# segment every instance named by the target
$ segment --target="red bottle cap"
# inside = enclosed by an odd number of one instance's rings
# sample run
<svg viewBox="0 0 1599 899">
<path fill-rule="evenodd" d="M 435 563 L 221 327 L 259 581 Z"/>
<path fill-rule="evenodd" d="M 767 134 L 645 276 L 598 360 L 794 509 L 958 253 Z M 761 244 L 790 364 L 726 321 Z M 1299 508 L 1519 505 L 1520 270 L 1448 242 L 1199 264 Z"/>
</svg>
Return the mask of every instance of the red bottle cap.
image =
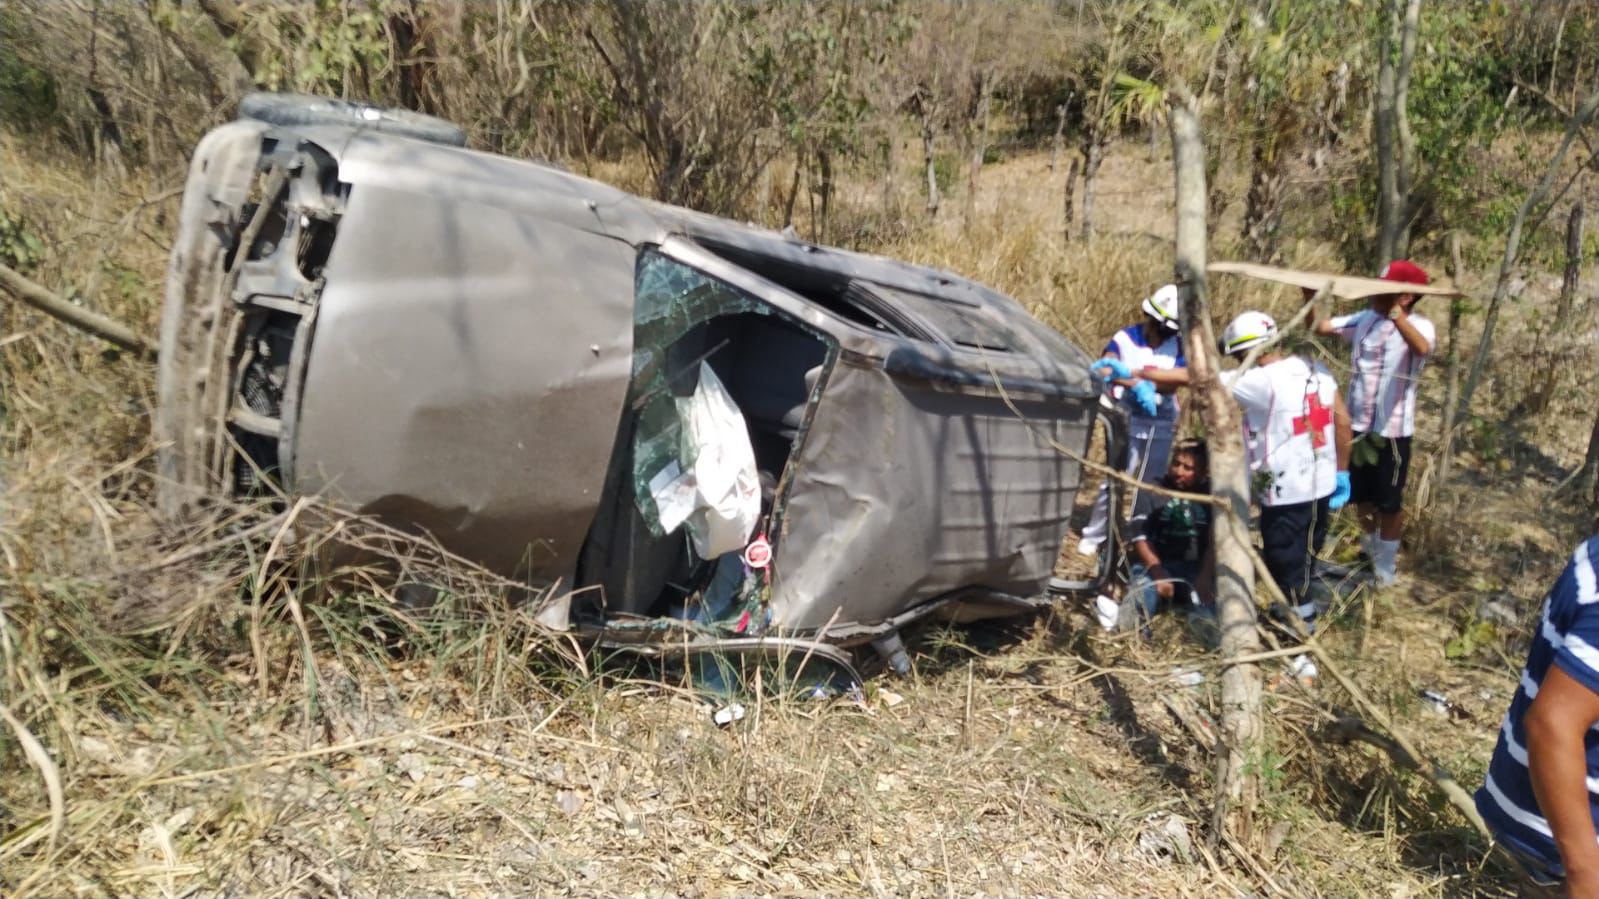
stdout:
<svg viewBox="0 0 1599 899">
<path fill-rule="evenodd" d="M 759 535 L 752 542 L 748 544 L 743 554 L 743 559 L 746 565 L 753 569 L 763 569 L 770 564 L 772 557 L 772 547 L 764 535 Z"/>
</svg>

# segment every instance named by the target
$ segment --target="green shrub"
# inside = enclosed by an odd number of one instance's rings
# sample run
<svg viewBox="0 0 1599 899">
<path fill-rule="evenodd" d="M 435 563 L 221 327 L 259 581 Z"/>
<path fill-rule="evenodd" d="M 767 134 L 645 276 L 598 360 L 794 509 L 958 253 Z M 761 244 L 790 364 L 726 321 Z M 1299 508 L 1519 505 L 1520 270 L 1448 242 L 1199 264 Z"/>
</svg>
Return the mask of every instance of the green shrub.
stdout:
<svg viewBox="0 0 1599 899">
<path fill-rule="evenodd" d="M 11 214 L 0 207 L 0 263 L 23 273 L 28 273 L 37 267 L 42 257 L 43 245 L 39 238 L 28 228 L 22 218 Z"/>
<path fill-rule="evenodd" d="M 62 120 L 56 79 L 50 73 L 15 56 L 10 48 L 15 45 L 16 30 L 6 16 L 0 14 L 0 122 L 19 130 L 32 131 L 59 124 Z"/>
</svg>

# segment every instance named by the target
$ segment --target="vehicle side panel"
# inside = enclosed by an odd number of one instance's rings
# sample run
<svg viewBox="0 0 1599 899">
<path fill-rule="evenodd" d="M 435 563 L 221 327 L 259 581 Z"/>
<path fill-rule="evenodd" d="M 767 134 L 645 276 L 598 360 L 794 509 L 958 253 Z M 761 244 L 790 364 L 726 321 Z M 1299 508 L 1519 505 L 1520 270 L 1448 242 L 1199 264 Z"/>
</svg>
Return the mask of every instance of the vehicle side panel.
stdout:
<svg viewBox="0 0 1599 899">
<path fill-rule="evenodd" d="M 301 399 L 293 466 L 296 491 L 325 493 L 392 521 L 410 522 L 494 570 L 543 578 L 570 578 L 581 543 L 597 508 L 630 374 L 634 249 L 619 240 L 497 207 L 359 183 L 353 189 L 329 262 Z"/>
</svg>

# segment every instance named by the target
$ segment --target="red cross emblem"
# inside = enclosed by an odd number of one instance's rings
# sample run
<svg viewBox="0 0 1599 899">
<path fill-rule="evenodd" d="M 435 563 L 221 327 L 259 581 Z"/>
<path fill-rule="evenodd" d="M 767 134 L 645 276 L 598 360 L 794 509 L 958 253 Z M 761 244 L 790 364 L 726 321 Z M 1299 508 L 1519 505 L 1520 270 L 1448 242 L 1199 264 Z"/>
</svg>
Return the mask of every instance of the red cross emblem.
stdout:
<svg viewBox="0 0 1599 899">
<path fill-rule="evenodd" d="M 1331 410 L 1322 404 L 1317 393 L 1311 393 L 1307 399 L 1307 414 L 1292 419 L 1293 432 L 1296 436 L 1310 432 L 1313 448 L 1320 448 L 1327 443 L 1326 429 L 1332 422 Z"/>
</svg>

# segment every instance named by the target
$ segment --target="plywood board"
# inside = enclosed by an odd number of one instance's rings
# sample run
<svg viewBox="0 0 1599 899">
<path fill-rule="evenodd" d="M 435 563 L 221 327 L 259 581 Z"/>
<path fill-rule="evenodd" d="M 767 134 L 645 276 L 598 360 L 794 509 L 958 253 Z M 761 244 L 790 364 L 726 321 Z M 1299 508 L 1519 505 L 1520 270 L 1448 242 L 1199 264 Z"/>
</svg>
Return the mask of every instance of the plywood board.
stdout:
<svg viewBox="0 0 1599 899">
<path fill-rule="evenodd" d="M 1341 299 L 1356 300 L 1394 293 L 1412 293 L 1421 295 L 1458 296 L 1461 292 L 1451 285 L 1444 284 L 1418 285 L 1375 278 L 1298 270 L 1254 263 L 1221 261 L 1210 264 L 1207 270 L 1213 273 L 1235 274 L 1316 291 L 1326 288 L 1331 295 Z"/>
</svg>

